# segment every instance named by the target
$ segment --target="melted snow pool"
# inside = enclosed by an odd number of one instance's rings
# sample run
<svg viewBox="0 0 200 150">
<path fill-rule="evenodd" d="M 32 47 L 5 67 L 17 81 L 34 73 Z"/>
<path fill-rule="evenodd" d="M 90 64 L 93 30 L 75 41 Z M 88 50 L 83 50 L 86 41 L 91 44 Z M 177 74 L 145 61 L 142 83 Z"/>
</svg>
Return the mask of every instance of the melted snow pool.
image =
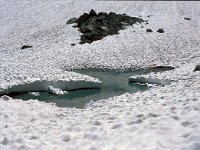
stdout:
<svg viewBox="0 0 200 150">
<path fill-rule="evenodd" d="M 141 74 L 141 72 L 113 72 L 109 71 L 89 70 L 76 70 L 75 72 L 88 75 L 99 79 L 103 82 L 102 87 L 101 89 L 86 89 L 82 90 L 70 91 L 67 93 L 63 95 L 55 95 L 45 92 L 40 92 L 39 96 L 26 93 L 15 96 L 13 97 L 15 98 L 24 99 L 22 100 L 36 99 L 47 102 L 52 102 L 56 103 L 57 106 L 62 107 L 69 107 L 84 108 L 85 105 L 92 100 L 93 101 L 95 101 L 110 98 L 108 97 L 118 96 L 125 93 L 134 93 L 140 91 L 144 91 L 148 89 L 148 87 L 144 85 L 141 85 L 128 83 L 128 79 L 129 77 L 137 74 Z"/>
</svg>

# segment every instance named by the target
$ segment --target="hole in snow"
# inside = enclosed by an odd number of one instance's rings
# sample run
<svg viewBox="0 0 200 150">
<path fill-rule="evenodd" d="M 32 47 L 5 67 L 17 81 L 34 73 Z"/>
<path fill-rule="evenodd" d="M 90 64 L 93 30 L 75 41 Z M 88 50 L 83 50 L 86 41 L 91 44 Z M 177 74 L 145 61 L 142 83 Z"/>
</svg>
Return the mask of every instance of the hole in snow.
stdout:
<svg viewBox="0 0 200 150">
<path fill-rule="evenodd" d="M 174 68 L 170 67 L 167 67 L 157 66 L 159 67 L 155 67 L 144 69 L 135 70 L 135 71 L 120 72 L 105 70 L 92 69 L 74 70 L 75 72 L 88 75 L 99 79 L 102 81 L 102 86 L 101 88 L 93 89 L 82 89 L 71 91 L 69 91 L 65 94 L 61 95 L 57 95 L 51 94 L 47 92 L 33 93 L 26 93 L 15 95 L 12 96 L 12 97 L 25 100 L 33 99 L 37 99 L 41 101 L 50 102 L 55 102 L 57 106 L 62 107 L 69 107 L 84 108 L 85 105 L 91 101 L 95 101 L 121 95 L 125 93 L 135 93 L 135 92 L 148 90 L 148 89 L 147 85 L 136 84 L 128 83 L 128 81 L 129 77 L 140 74 L 145 74 L 151 72 L 156 72 L 170 70 Z"/>
<path fill-rule="evenodd" d="M 26 93 L 15 95 L 12 97 L 26 100 L 33 99 L 37 99 L 41 101 L 52 102 L 56 103 L 58 107 L 69 107 L 84 108 L 85 104 L 86 104 L 92 100 L 95 101 L 102 99 L 106 99 L 110 97 L 117 96 L 128 92 L 129 93 L 134 93 L 139 91 L 143 91 L 148 89 L 149 88 L 145 85 L 129 84 L 128 82 L 128 78 L 133 75 L 137 73 L 135 72 L 119 72 L 94 70 L 90 69 L 88 70 L 78 70 L 74 71 L 76 72 L 88 75 L 99 79 L 103 82 L 102 84 L 102 88 L 100 89 L 85 89 L 70 91 L 68 91 L 68 93 L 61 95 L 54 95 L 47 92 L 40 92 L 38 96 L 38 94 Z"/>
</svg>

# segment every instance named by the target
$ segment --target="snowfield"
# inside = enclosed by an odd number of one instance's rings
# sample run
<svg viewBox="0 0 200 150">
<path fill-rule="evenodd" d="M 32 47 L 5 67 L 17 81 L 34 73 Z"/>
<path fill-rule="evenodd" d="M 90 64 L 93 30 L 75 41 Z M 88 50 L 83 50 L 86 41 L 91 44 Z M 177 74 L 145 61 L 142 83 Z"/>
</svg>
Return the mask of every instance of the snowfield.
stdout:
<svg viewBox="0 0 200 150">
<path fill-rule="evenodd" d="M 90 102 L 84 109 L 60 108 L 54 105 L 35 100 L 23 101 L 4 96 L 0 97 L 0 149 L 5 150 L 36 150 L 56 150 L 77 150 L 82 149 L 99 150 L 158 150 L 162 149 L 169 150 L 200 150 L 200 71 L 193 72 L 196 65 L 200 63 L 200 2 L 144 2 L 118 1 L 72 0 L 0 0 L 0 91 L 32 81 L 56 81 L 90 82 L 96 85 L 102 83 L 97 79 L 65 70 L 88 68 L 127 69 L 156 65 L 176 66 L 176 69 L 160 73 L 150 73 L 141 77 L 164 79 L 172 81 L 170 85 L 160 86 L 153 86 L 150 90 L 133 94 L 126 94 L 95 102 Z M 103 11 L 107 12 L 126 13 L 132 16 L 140 16 L 150 24 L 139 24 L 129 27 L 118 35 L 109 36 L 90 44 L 79 45 L 80 33 L 70 25 L 66 25 L 66 21 L 73 17 L 77 17 L 93 9 L 98 12 Z M 20 49 L 26 44 L 34 47 L 27 49 Z M 164 28 L 164 33 L 155 32 L 160 28 Z M 146 33 L 147 28 L 153 29 L 153 33 Z M 185 16 L 192 20 L 184 20 Z"/>
<path fill-rule="evenodd" d="M 33 100 L 28 101 L 16 100 L 5 97 L 1 97 L 0 114 L 0 119 L 3 120 L 0 125 L 1 133 L 1 144 L 0 149 L 86 149 L 124 149 L 137 150 L 141 149 L 148 150 L 163 149 L 200 150 L 200 92 L 200 78 L 198 75 L 196 78 L 185 81 L 180 81 L 164 87 L 157 87 L 145 92 L 139 92 L 135 94 L 125 94 L 121 96 L 110 98 L 107 100 L 101 100 L 97 102 L 91 102 L 84 110 L 65 108 L 59 108 L 53 105 Z"/>
<path fill-rule="evenodd" d="M 15 93 L 26 92 L 45 92 L 43 91 L 54 93 L 54 94 L 59 93 L 65 93 L 62 91 L 74 90 L 88 88 L 100 88 L 102 82 L 99 80 L 95 78 L 89 77 L 89 76 L 76 73 L 72 72 L 66 72 L 66 71 L 62 73 L 64 74 L 51 74 L 51 76 L 47 75 L 40 78 L 33 78 L 27 77 L 21 78 L 17 80 L 4 83 L 1 85 L 0 94 L 0 95 L 5 94 Z M 57 89 L 57 93 L 56 91 Z"/>
</svg>

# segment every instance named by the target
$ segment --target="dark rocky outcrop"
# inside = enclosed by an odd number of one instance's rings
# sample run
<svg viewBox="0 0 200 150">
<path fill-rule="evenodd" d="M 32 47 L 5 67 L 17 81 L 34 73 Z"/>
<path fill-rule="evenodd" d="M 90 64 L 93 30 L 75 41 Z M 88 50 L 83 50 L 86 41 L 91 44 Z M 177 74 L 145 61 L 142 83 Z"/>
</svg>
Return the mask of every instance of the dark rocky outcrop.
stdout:
<svg viewBox="0 0 200 150">
<path fill-rule="evenodd" d="M 71 23 L 77 23 L 77 26 L 72 26 L 75 28 L 77 27 L 81 33 L 84 33 L 81 36 L 81 40 L 80 44 L 89 43 L 93 43 L 91 42 L 99 40 L 109 35 L 119 34 L 118 31 L 124 29 L 125 29 L 126 26 L 129 26 L 134 24 L 138 22 L 139 23 L 144 22 L 144 20 L 140 18 L 134 17 L 129 16 L 125 14 L 117 14 L 113 12 L 107 13 L 101 12 L 97 14 L 94 10 L 91 10 L 89 13 L 85 13 L 78 18 L 77 20 L 73 18 L 66 22 Z"/>
<path fill-rule="evenodd" d="M 28 45 L 24 45 L 20 48 L 23 49 L 32 48 L 33 46 Z"/>
<path fill-rule="evenodd" d="M 163 28 L 161 28 L 156 31 L 159 33 L 164 33 L 164 32 Z"/>
</svg>

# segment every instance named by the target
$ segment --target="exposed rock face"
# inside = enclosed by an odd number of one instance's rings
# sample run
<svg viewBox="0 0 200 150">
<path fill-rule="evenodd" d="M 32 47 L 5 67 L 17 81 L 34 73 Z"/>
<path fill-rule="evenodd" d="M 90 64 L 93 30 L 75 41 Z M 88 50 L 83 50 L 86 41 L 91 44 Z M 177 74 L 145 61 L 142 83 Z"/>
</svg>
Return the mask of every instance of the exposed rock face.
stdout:
<svg viewBox="0 0 200 150">
<path fill-rule="evenodd" d="M 200 71 L 200 65 L 196 65 L 195 69 L 192 71 L 196 72 L 194 71 Z"/>
<path fill-rule="evenodd" d="M 87 13 L 85 13 L 78 18 L 77 20 L 72 18 L 72 19 L 69 20 L 68 23 L 77 23 L 77 26 L 73 26 L 74 28 L 78 27 L 81 33 L 83 33 L 82 37 L 81 35 L 81 40 L 80 44 L 89 43 L 93 43 L 91 42 L 96 41 L 102 39 L 102 38 L 107 36 L 110 35 L 118 34 L 118 31 L 123 29 L 127 26 L 132 25 L 138 22 L 139 23 L 144 22 L 144 20 L 140 18 L 134 17 L 129 16 L 125 14 L 117 14 L 113 12 L 107 13 L 101 12 L 97 14 L 94 10 L 91 10 L 89 14 Z"/>
</svg>

